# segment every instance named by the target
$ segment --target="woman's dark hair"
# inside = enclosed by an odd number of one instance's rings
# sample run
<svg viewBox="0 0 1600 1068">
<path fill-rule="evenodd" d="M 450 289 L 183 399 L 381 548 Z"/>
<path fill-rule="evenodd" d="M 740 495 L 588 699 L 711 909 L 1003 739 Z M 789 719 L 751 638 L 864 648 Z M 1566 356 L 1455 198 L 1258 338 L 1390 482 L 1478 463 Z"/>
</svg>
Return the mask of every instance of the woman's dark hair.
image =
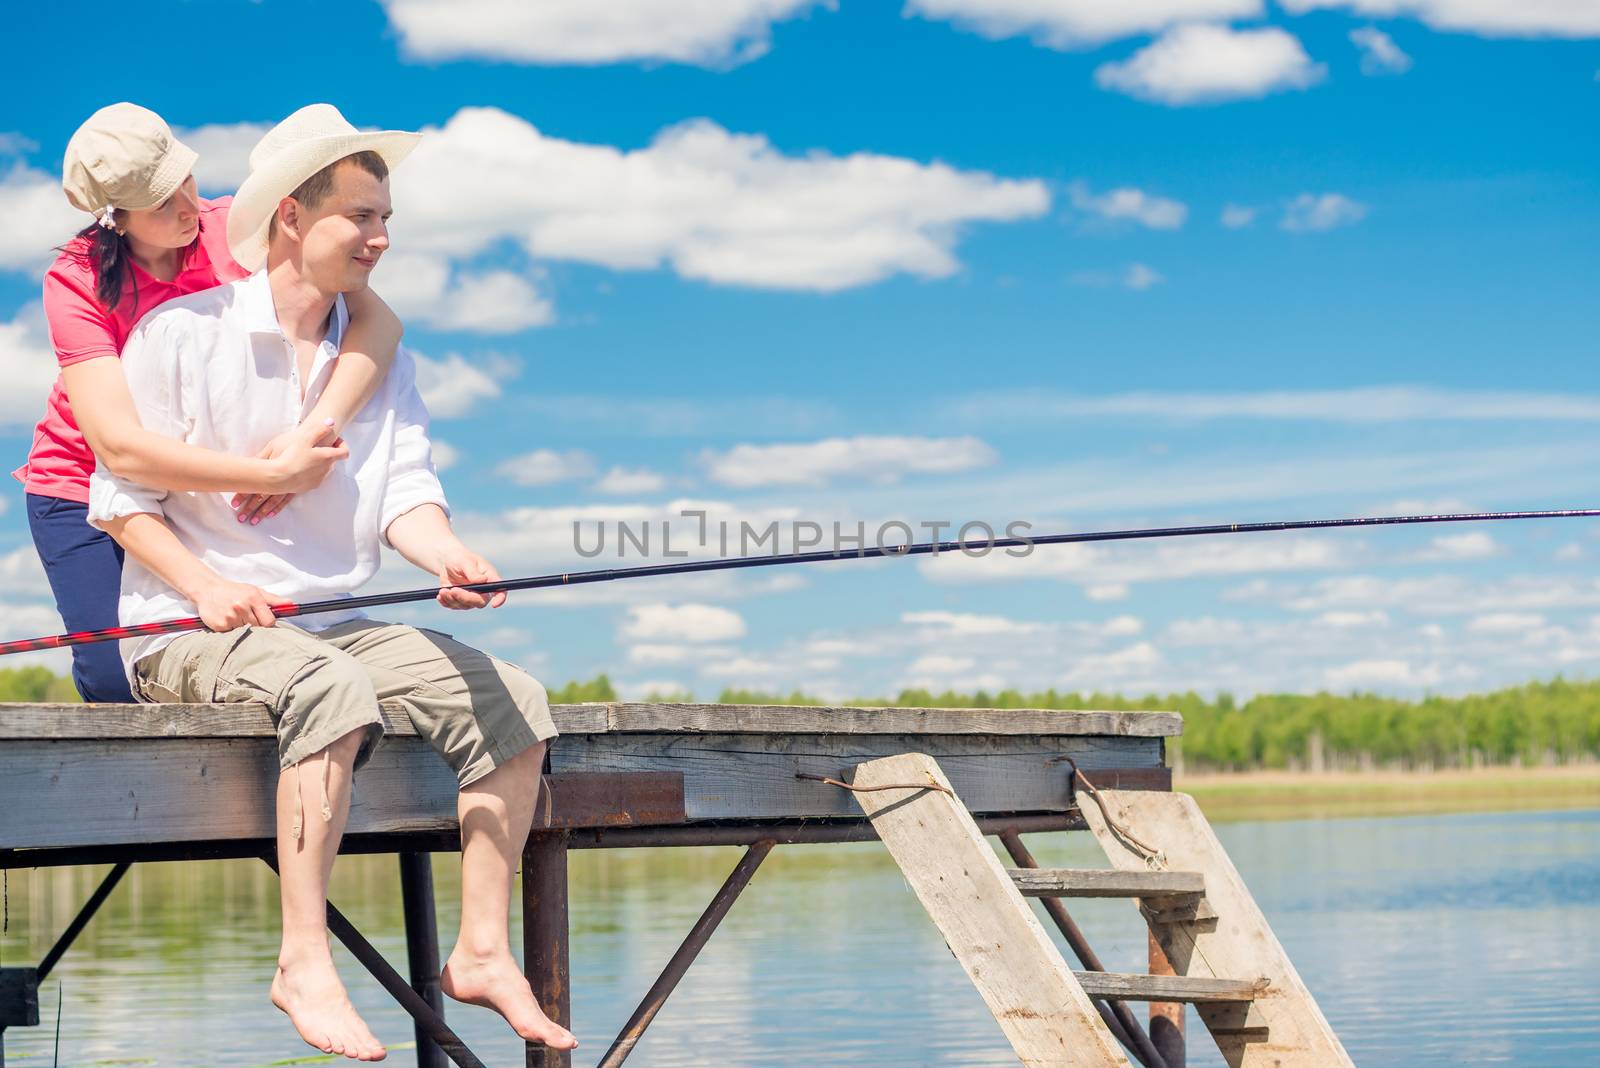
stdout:
<svg viewBox="0 0 1600 1068">
<path fill-rule="evenodd" d="M 132 275 L 126 238 L 115 230 L 95 222 L 81 230 L 76 237 L 87 240 L 87 247 L 80 253 L 86 258 L 95 278 L 95 296 L 107 310 L 114 310 L 121 300 L 125 280 L 133 282 L 135 307 L 137 303 L 137 284 Z"/>
<path fill-rule="evenodd" d="M 70 251 L 86 260 L 95 278 L 95 297 L 108 311 L 116 309 L 122 299 L 125 282 L 133 285 L 133 314 L 136 318 L 138 306 L 137 282 L 131 267 L 131 256 L 126 237 L 114 229 L 104 227 L 95 221 L 75 235 L 87 243 L 83 248 L 61 249 L 57 251 Z M 183 250 L 187 253 L 200 239 L 198 233 L 194 241 Z"/>
</svg>

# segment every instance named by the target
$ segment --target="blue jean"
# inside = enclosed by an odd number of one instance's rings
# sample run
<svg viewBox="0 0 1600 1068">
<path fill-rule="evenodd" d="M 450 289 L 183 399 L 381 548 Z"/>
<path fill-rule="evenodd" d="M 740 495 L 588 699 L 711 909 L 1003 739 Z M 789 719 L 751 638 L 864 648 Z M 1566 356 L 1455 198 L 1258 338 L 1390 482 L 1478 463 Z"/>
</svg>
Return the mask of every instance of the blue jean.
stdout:
<svg viewBox="0 0 1600 1068">
<path fill-rule="evenodd" d="M 123 551 L 108 535 L 86 523 L 87 506 L 73 501 L 27 493 L 27 508 L 31 532 L 67 632 L 103 629 L 117 625 Z M 99 702 L 133 702 L 116 640 L 73 647 L 73 681 L 83 700 Z"/>
</svg>

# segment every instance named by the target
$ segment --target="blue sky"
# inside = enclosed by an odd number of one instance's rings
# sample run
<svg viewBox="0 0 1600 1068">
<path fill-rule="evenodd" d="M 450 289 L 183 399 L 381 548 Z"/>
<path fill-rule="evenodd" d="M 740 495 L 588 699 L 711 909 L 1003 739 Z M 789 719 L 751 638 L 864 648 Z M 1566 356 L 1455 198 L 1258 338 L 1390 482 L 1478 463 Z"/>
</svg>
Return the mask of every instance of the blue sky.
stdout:
<svg viewBox="0 0 1600 1068">
<path fill-rule="evenodd" d="M 427 370 L 444 478 L 461 526 L 509 575 L 598 566 L 572 552 L 572 521 L 658 523 L 695 506 L 733 522 L 1031 521 L 1036 531 L 1425 511 L 1593 506 L 1600 439 L 1595 285 L 1600 229 L 1600 5 L 1576 2 L 1493 10 L 1461 0 L 1159 0 L 1140 7 L 1083 0 L 911 0 L 895 3 L 722 0 L 692 16 L 668 4 L 547 2 L 154 5 L 133 25 L 112 9 L 31 10 L 0 45 L 14 84 L 42 87 L 0 102 L 0 356 L 13 387 L 0 405 L 0 433 L 19 463 L 54 372 L 36 306 L 44 255 L 78 223 L 55 186 L 66 137 L 96 106 L 127 98 L 158 110 L 200 150 L 203 188 L 231 191 L 263 126 L 316 99 L 336 103 L 358 125 L 429 129 L 423 148 L 395 174 L 394 250 L 375 276 Z M 625 690 L 801 687 L 830 696 L 891 693 L 903 685 L 1145 690 L 1463 692 L 1553 675 L 1590 676 L 1600 649 L 1600 524 L 1573 522 L 1254 537 L 1036 554 L 1026 560 L 848 563 L 523 596 L 493 615 L 405 611 L 517 659 L 554 684 L 606 669 Z M 0 518 L 6 637 L 57 630 L 16 491 Z M 105 23 L 128 62 L 63 64 Z M 380 580 L 398 588 L 422 578 L 398 561 Z"/>
</svg>

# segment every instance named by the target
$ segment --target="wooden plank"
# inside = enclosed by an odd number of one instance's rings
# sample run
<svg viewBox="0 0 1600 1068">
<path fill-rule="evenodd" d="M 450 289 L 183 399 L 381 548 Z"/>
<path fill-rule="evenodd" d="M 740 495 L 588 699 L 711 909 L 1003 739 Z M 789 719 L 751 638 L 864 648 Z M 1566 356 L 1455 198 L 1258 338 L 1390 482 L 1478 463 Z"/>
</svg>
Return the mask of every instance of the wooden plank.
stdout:
<svg viewBox="0 0 1600 1068">
<path fill-rule="evenodd" d="M 0 741 L 92 739 L 155 740 L 167 738 L 276 738 L 276 730 L 265 705 L 253 703 L 205 705 L 172 704 L 0 704 Z M 608 730 L 605 705 L 558 705 L 551 708 L 552 716 L 560 733 L 604 732 Z M 408 717 L 387 706 L 381 706 L 387 736 L 416 737 L 416 732 Z M 7 750 L 0 748 L 0 760 Z"/>
<path fill-rule="evenodd" d="M 1204 893 L 1204 877 L 1199 872 L 1099 870 L 1028 868 L 1007 870 L 1020 892 L 1026 897 L 1166 897 L 1174 895 L 1199 895 Z"/>
<path fill-rule="evenodd" d="M 551 749 L 556 774 L 633 773 L 677 774 L 683 776 L 685 819 L 776 819 L 859 815 L 845 790 L 795 778 L 799 771 L 836 777 L 855 762 L 924 746 L 946 761 L 962 790 L 985 812 L 1061 812 L 1071 808 L 1066 766 L 1055 759 L 1065 752 L 1096 777 L 1121 776 L 1130 765 L 1160 772 L 1160 738 L 1083 736 L 1013 738 L 981 736 L 577 735 L 560 738 Z M 0 849 L 269 837 L 277 765 L 275 737 L 161 739 L 10 741 L 0 744 L 0 812 L 9 813 L 0 828 Z M 442 760 L 419 738 L 388 736 L 357 776 L 350 825 L 352 833 L 450 830 L 456 826 L 456 779 Z"/>
<path fill-rule="evenodd" d="M 1227 1006 L 1201 1005 L 1197 1009 L 1231 1068 L 1336 1068 L 1353 1064 L 1312 997 L 1196 803 L 1185 794 L 1101 790 L 1112 818 L 1129 834 L 1161 851 L 1165 869 L 1201 872 L 1205 878 L 1206 898 L 1216 917 L 1152 923 L 1151 929 L 1178 975 L 1218 979 L 1260 977 L 1267 983 L 1247 1013 Z M 1147 861 L 1129 848 L 1109 827 L 1100 808 L 1085 796 L 1081 813 L 1115 868 L 1131 871 L 1147 871 Z"/>
<path fill-rule="evenodd" d="M 931 789 L 906 788 L 854 793 L 951 950 L 978 989 L 1024 1066 L 1125 1067 L 1129 1064 L 1082 989 L 961 802 L 951 794 Z M 865 762 L 852 770 L 849 780 L 861 787 L 927 782 L 950 790 L 951 784 L 932 757 L 917 752 Z"/>
<path fill-rule="evenodd" d="M 0 775 L 0 810 L 8 813 L 0 828 L 0 849 L 274 838 L 276 744 L 263 741 L 200 739 L 177 744 L 138 743 L 142 755 L 131 761 L 125 749 L 84 755 L 64 751 L 76 746 L 106 743 L 7 743 L 8 749 L 19 745 L 52 747 Z M 414 739 L 386 739 L 356 776 L 347 834 L 452 832 L 458 828 L 456 775 L 424 742 Z M 556 810 L 541 809 L 551 828 L 634 826 L 683 822 L 681 776 L 660 772 L 635 780 L 612 774 L 592 783 L 586 775 L 547 776 Z"/>
<path fill-rule="evenodd" d="M 714 704 L 617 703 L 609 706 L 610 730 L 631 733 L 740 733 L 750 731 L 795 734 L 899 734 L 1094 735 L 1168 737 L 1181 734 L 1182 716 L 1167 712 L 1115 712 L 1076 710 L 866 707 L 844 706 L 757 706 Z"/>
<path fill-rule="evenodd" d="M 872 735 L 622 735 L 565 737 L 550 751 L 553 771 L 679 771 L 684 775 L 686 809 L 690 819 L 770 819 L 856 815 L 858 811 L 847 792 L 819 782 L 797 779 L 799 773 L 838 778 L 848 768 L 860 762 L 910 751 L 924 751 L 936 758 L 974 812 L 1057 812 L 1073 807 L 1068 785 L 1070 772 L 1060 756 L 1069 756 L 1097 781 L 1103 777 L 1096 768 L 1159 767 L 1162 758 L 1159 738 L 1078 736 L 1049 737 Z"/>
<path fill-rule="evenodd" d="M 927 708 L 760 706 L 656 703 L 596 703 L 552 706 L 552 715 L 561 734 L 645 733 L 680 734 L 775 733 L 821 735 L 843 734 L 1052 735 L 1093 735 L 1162 738 L 1181 734 L 1181 716 L 1165 712 L 1114 712 L 1022 709 L 1008 710 Z M 273 737 L 274 729 L 263 705 L 224 705 L 4 704 L 0 706 L 0 739 L 212 737 Z M 404 716 L 390 717 L 391 734 L 415 734 Z"/>
<path fill-rule="evenodd" d="M 38 973 L 35 967 L 0 967 L 0 1031 L 10 1026 L 35 1026 L 39 1025 L 38 986 Z"/>
<path fill-rule="evenodd" d="M 1191 977 L 1080 971 L 1075 974 L 1086 994 L 1093 997 L 1124 1001 L 1150 1001 L 1200 1003 L 1242 1003 L 1254 1001 L 1266 984 L 1260 981 L 1211 979 Z"/>
</svg>

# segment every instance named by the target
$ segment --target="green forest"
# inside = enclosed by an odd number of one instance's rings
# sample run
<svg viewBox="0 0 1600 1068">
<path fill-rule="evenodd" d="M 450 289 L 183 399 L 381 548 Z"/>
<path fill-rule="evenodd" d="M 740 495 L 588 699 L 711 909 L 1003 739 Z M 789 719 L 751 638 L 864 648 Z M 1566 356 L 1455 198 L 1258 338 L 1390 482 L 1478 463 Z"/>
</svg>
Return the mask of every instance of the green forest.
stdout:
<svg viewBox="0 0 1600 1068">
<path fill-rule="evenodd" d="M 905 690 L 892 699 L 875 697 L 846 700 L 848 705 L 1177 711 L 1185 717 L 1184 736 L 1173 745 L 1174 756 L 1189 770 L 1394 767 L 1441 768 L 1579 761 L 1600 758 L 1600 682 L 1571 682 L 1558 679 L 1476 695 L 1405 700 L 1369 694 L 1260 695 L 1241 702 L 1224 693 L 1210 700 L 1192 692 L 1134 699 L 1098 693 L 1000 691 L 964 693 Z M 40 666 L 0 670 L 0 702 L 77 701 L 70 681 Z M 619 699 L 607 675 L 573 682 L 549 692 L 553 704 Z M 718 703 L 822 705 L 830 702 L 798 692 L 783 695 L 725 688 L 715 699 Z M 649 694 L 648 700 L 693 701 L 691 693 Z"/>
</svg>

